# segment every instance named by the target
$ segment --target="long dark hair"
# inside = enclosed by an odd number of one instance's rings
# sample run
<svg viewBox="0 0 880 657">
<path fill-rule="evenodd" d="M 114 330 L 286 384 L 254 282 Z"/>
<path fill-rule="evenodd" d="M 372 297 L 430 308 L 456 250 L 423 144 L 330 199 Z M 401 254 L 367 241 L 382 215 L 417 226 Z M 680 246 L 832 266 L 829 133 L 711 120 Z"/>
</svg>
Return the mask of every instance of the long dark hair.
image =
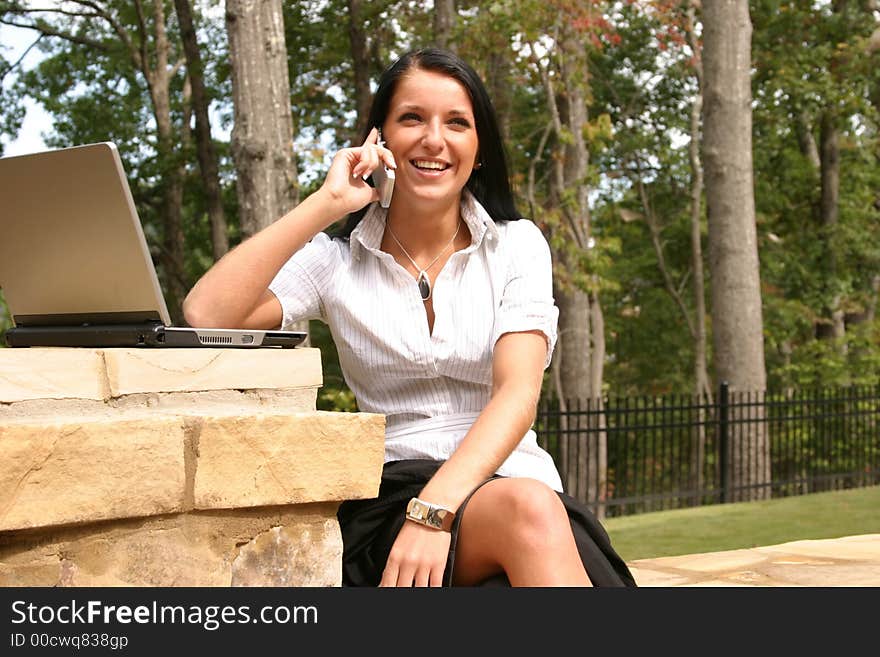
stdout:
<svg viewBox="0 0 880 657">
<path fill-rule="evenodd" d="M 427 48 L 406 53 L 382 73 L 373 99 L 365 132 L 361 137 L 361 143 L 365 140 L 373 127 L 383 125 L 388 113 L 390 102 L 399 80 L 411 69 L 415 68 L 444 74 L 458 81 L 467 91 L 472 103 L 479 145 L 480 168 L 475 168 L 466 184 L 467 188 L 483 206 L 495 221 L 517 220 L 521 217 L 516 208 L 510 184 L 505 151 L 492 102 L 478 74 L 454 52 L 437 48 Z M 348 237 L 367 211 L 368 206 L 349 215 L 345 224 L 336 236 Z"/>
</svg>

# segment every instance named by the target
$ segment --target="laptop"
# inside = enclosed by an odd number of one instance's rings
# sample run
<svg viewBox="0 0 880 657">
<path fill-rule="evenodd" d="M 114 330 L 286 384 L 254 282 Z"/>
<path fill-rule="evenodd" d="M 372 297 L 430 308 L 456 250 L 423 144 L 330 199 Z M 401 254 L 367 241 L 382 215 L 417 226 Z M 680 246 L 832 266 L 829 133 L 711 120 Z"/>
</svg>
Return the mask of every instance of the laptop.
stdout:
<svg viewBox="0 0 880 657">
<path fill-rule="evenodd" d="M 295 331 L 173 327 L 116 146 L 110 141 L 25 155 L 0 158 L 0 287 L 14 324 L 4 335 L 10 347 L 49 346 L 80 347 L 293 347 L 303 342 L 308 333 Z"/>
</svg>

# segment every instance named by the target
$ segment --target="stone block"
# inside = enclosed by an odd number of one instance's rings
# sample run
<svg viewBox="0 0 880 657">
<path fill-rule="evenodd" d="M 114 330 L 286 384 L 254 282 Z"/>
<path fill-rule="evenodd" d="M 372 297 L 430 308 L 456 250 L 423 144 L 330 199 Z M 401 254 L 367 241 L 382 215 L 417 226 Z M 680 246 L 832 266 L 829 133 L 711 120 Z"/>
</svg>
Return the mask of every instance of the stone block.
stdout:
<svg viewBox="0 0 880 657">
<path fill-rule="evenodd" d="M 314 412 L 310 413 L 237 417 L 205 417 L 198 437 L 198 462 L 194 486 L 194 503 L 196 509 L 213 509 L 296 504 L 315 501 L 339 501 L 377 496 L 384 454 L 384 416 L 375 414 Z"/>
<path fill-rule="evenodd" d="M 320 350 L 313 348 L 214 349 L 183 348 L 179 349 L 104 349 L 109 390 L 113 397 L 146 392 L 180 392 L 236 389 L 289 389 L 322 386 Z"/>
<path fill-rule="evenodd" d="M 113 518 L 145 516 L 179 511 L 184 501 L 185 487 L 184 451 L 186 426 L 178 416 L 130 419 L 78 421 L 71 418 L 54 422 L 0 424 L 0 530 L 5 530 L 96 521 Z"/>
<path fill-rule="evenodd" d="M 78 399 L 105 400 L 110 395 L 102 351 L 90 349 L 41 348 L 0 348 L 0 404 L 36 399 Z"/>
</svg>

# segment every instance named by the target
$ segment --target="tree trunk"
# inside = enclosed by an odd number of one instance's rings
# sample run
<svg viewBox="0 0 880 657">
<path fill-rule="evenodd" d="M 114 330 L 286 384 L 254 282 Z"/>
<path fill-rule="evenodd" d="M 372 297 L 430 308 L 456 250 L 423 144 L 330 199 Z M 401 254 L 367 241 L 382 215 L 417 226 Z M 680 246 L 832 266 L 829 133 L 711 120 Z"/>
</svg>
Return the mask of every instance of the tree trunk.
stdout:
<svg viewBox="0 0 880 657">
<path fill-rule="evenodd" d="M 507 44 L 503 42 L 487 56 L 487 85 L 496 113 L 503 141 L 508 144 L 510 138 L 512 95 L 513 88 L 510 77 L 510 50 Z"/>
<path fill-rule="evenodd" d="M 712 283 L 711 290 L 714 353 L 716 380 L 729 382 L 732 391 L 752 391 L 761 396 L 766 387 L 760 280 L 754 205 L 750 71 L 751 25 L 747 0 L 720 0 L 703 4 L 704 42 L 703 54 L 704 76 L 704 131 L 703 144 L 709 236 L 709 264 Z M 741 428 L 731 438 L 728 459 L 733 501 L 769 497 L 770 468 L 768 439 L 761 409 L 733 406 L 730 418 Z"/>
<path fill-rule="evenodd" d="M 230 50 L 234 114 L 234 126 L 232 132 L 232 152 L 237 174 L 236 186 L 242 235 L 247 238 L 271 224 L 298 204 L 298 186 L 296 162 L 294 153 L 292 115 L 290 105 L 290 88 L 281 0 L 226 0 L 226 21 Z M 302 321 L 293 326 L 293 330 L 308 331 L 308 321 Z"/>
<path fill-rule="evenodd" d="M 234 114 L 235 120 L 232 132 L 232 154 L 235 161 L 241 230 L 244 237 L 249 237 L 273 222 L 298 204 L 297 168 L 294 155 L 292 117 L 290 106 L 290 90 L 284 27 L 280 0 L 263 0 L 259 2 L 244 0 L 226 0 L 226 21 L 230 50 Z"/>
<path fill-rule="evenodd" d="M 697 36 L 695 2 L 689 1 L 687 8 L 687 38 L 693 53 L 694 72 L 697 83 L 697 91 L 691 106 L 689 156 L 692 177 L 691 184 L 691 252 L 694 280 L 694 301 L 695 305 L 693 325 L 694 331 L 694 395 L 698 412 L 698 423 L 692 432 L 690 486 L 692 492 L 704 489 L 705 477 L 704 469 L 706 444 L 705 415 L 704 404 L 712 401 L 712 388 L 708 371 L 708 341 L 706 329 L 705 282 L 702 249 L 702 198 L 704 190 L 703 164 L 700 157 L 701 127 L 704 82 L 703 78 L 702 47 Z"/>
<path fill-rule="evenodd" d="M 195 117 L 195 130 L 197 157 L 202 181 L 205 192 L 211 230 L 212 252 L 215 261 L 220 259 L 229 249 L 227 226 L 223 204 L 218 169 L 218 160 L 211 135 L 211 129 L 209 115 L 209 100 L 205 89 L 201 56 L 198 44 L 189 0 L 174 0 L 181 32 L 181 36 L 186 57 L 188 74 L 192 90 L 192 104 Z"/>
<path fill-rule="evenodd" d="M 605 347 L 604 325 L 598 293 L 581 289 L 566 273 L 576 272 L 579 253 L 592 247 L 590 210 L 588 202 L 589 188 L 586 182 L 589 162 L 589 153 L 584 138 L 587 116 L 586 98 L 588 85 L 586 57 L 583 44 L 568 26 L 564 26 L 560 42 L 561 77 L 563 106 L 558 104 L 552 76 L 544 69 L 543 76 L 548 105 L 558 144 L 553 164 L 553 193 L 562 206 L 563 224 L 561 228 L 567 237 L 568 248 L 555 253 L 558 279 L 556 299 L 560 310 L 557 391 L 561 401 L 576 400 L 578 404 L 591 404 L 600 411 Z M 599 518 L 604 517 L 607 484 L 606 461 L 607 447 L 604 414 L 596 413 L 592 422 L 580 413 L 563 428 L 563 448 L 573 439 L 577 441 L 578 450 L 562 449 L 568 455 L 561 467 L 569 494 L 592 506 Z"/>
<path fill-rule="evenodd" d="M 364 13 L 362 0 L 348 0 L 349 24 L 349 36 L 354 84 L 355 104 L 357 115 L 353 135 L 351 139 L 352 145 L 356 145 L 356 141 L 365 133 L 372 98 L 369 71 L 370 56 L 366 31 L 364 27 Z"/>
<path fill-rule="evenodd" d="M 163 236 L 160 273 L 165 283 L 164 287 L 168 309 L 174 323 L 182 323 L 182 302 L 189 288 L 185 270 L 185 242 L 182 221 L 183 183 L 179 152 L 175 147 L 175 137 L 171 113 L 170 88 L 173 71 L 169 64 L 170 44 L 167 37 L 166 20 L 162 0 L 153 0 L 154 33 L 154 66 L 150 68 L 151 58 L 143 57 L 137 58 L 147 82 L 157 128 L 157 147 L 159 159 L 166 173 L 162 183 L 162 202 Z M 145 42 L 141 47 L 146 50 Z"/>
<path fill-rule="evenodd" d="M 831 111 L 825 111 L 822 115 L 820 126 L 821 199 L 820 204 L 820 218 L 823 235 L 823 242 L 827 280 L 833 284 L 837 277 L 837 267 L 834 244 L 839 215 L 840 165 L 840 135 L 835 114 Z M 823 310 L 824 320 L 816 325 L 816 337 L 824 339 L 840 339 L 845 336 L 844 313 L 841 307 L 841 295 L 836 293 L 831 295 L 827 306 Z"/>
<path fill-rule="evenodd" d="M 873 323 L 875 319 L 878 300 L 878 296 L 880 296 L 880 275 L 874 275 L 872 278 L 871 289 L 871 293 L 864 318 L 864 322 Z"/>
<path fill-rule="evenodd" d="M 697 83 L 697 92 L 694 98 L 690 114 L 690 133 L 689 156 L 692 177 L 691 188 L 691 249 L 694 278 L 694 297 L 695 309 L 694 326 L 695 360 L 694 364 L 695 382 L 695 393 L 699 396 L 711 396 L 712 390 L 708 373 L 705 295 L 705 279 L 703 263 L 701 231 L 702 209 L 702 199 L 704 188 L 703 166 L 700 158 L 701 118 L 703 103 L 703 87 L 702 48 L 696 35 L 696 20 L 694 3 L 690 2 L 688 6 L 687 34 L 694 56 L 694 70 Z"/>
<path fill-rule="evenodd" d="M 812 133 L 812 125 L 809 116 L 806 111 L 798 111 L 796 118 L 796 131 L 799 148 L 801 152 L 814 169 L 818 171 L 821 167 L 819 151 L 814 137 Z"/>
<path fill-rule="evenodd" d="M 454 0 L 434 0 L 433 27 L 434 44 L 438 47 L 456 50 L 452 41 L 452 33 L 454 28 L 456 16 L 455 4 Z"/>
</svg>

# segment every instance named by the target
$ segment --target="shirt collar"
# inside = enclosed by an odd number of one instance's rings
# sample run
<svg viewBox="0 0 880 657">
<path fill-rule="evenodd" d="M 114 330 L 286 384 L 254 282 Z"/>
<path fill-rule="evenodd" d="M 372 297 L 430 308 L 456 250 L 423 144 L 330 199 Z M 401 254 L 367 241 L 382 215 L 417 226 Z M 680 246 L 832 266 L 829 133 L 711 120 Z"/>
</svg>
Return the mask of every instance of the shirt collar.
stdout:
<svg viewBox="0 0 880 657">
<path fill-rule="evenodd" d="M 465 189 L 462 194 L 461 207 L 461 216 L 471 235 L 471 244 L 464 252 L 469 252 L 479 248 L 484 238 L 491 242 L 496 241 L 500 234 L 494 220 L 469 190 Z M 350 236 L 351 251 L 354 258 L 359 260 L 361 248 L 375 253 L 380 252 L 381 241 L 384 234 L 387 214 L 387 209 L 381 207 L 378 202 L 373 202 Z"/>
<path fill-rule="evenodd" d="M 352 256 L 356 259 L 360 258 L 361 249 L 366 249 L 375 252 L 380 250 L 381 241 L 384 233 L 387 209 L 381 207 L 378 202 L 373 202 L 365 214 L 350 235 L 350 241 Z"/>
</svg>

